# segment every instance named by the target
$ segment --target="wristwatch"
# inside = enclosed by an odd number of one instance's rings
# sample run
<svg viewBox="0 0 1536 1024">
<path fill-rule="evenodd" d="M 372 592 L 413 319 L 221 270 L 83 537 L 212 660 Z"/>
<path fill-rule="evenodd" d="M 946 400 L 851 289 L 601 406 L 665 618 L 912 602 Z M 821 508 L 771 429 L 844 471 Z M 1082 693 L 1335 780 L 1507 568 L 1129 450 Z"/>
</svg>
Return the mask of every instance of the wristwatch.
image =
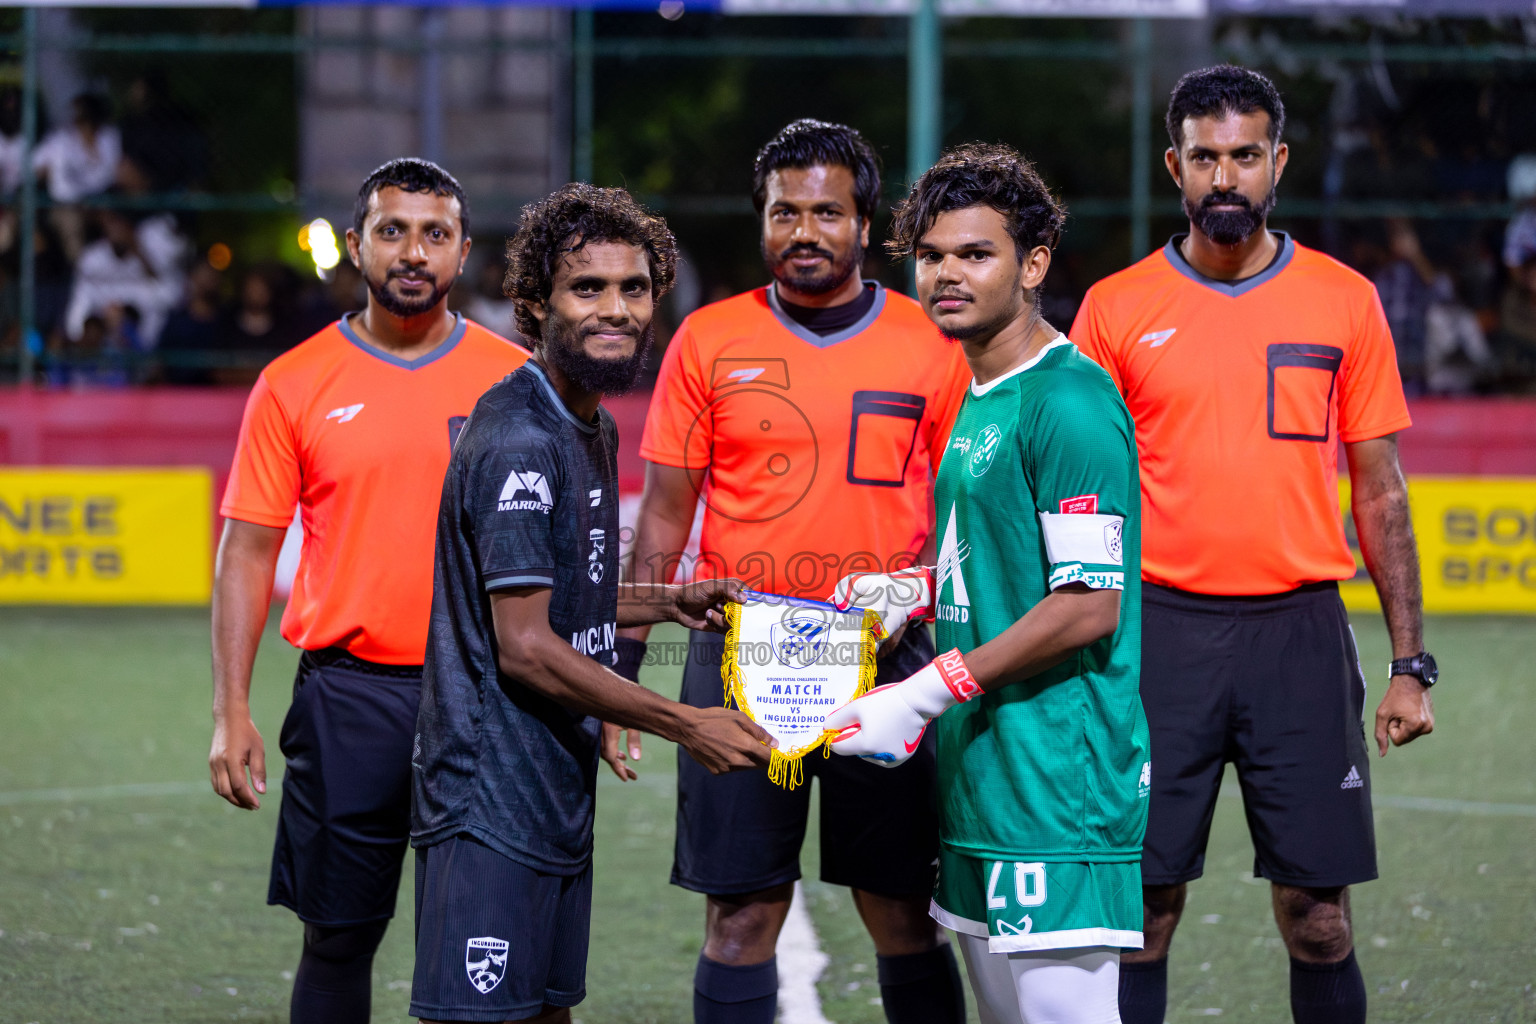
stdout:
<svg viewBox="0 0 1536 1024">
<path fill-rule="evenodd" d="M 1390 664 L 1389 678 L 1399 675 L 1410 675 L 1418 678 L 1425 687 L 1433 687 L 1438 680 L 1438 668 L 1434 657 L 1427 652 L 1422 651 L 1415 656 L 1393 660 Z"/>
</svg>

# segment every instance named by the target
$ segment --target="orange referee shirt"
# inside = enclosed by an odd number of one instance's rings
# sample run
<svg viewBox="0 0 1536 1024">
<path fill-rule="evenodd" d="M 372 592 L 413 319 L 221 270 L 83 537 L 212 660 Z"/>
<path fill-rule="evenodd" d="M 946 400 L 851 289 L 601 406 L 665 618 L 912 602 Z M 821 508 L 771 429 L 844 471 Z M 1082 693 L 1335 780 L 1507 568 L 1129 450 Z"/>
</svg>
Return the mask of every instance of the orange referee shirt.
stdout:
<svg viewBox="0 0 1536 1024">
<path fill-rule="evenodd" d="M 765 591 L 823 599 L 843 574 L 914 565 L 931 530 L 931 483 L 970 375 L 960 345 L 946 342 L 912 299 L 876 286 L 875 302 L 866 317 L 844 330 L 821 338 L 784 315 L 771 285 L 704 307 L 686 318 L 666 351 L 639 450 L 649 462 L 707 470 L 698 579 L 734 575 Z"/>
<path fill-rule="evenodd" d="M 274 360 L 261 374 L 248 400 L 221 513 L 226 517 L 271 527 L 288 527 L 298 506 L 304 537 L 299 569 L 282 621 L 282 636 L 296 646 L 310 651 L 335 645 L 368 662 L 413 665 L 423 663 L 432 592 L 433 554 L 440 493 L 454 439 L 482 392 L 528 360 L 526 350 L 460 316 L 450 336 L 431 352 L 408 362 L 362 341 L 343 318 Z"/>
<path fill-rule="evenodd" d="M 1143 502 L 1143 578 L 1182 590 L 1217 595 L 1276 594 L 1310 582 L 1349 579 L 1356 567 L 1344 535 L 1337 496 L 1337 443 L 1379 438 L 1410 426 L 1387 323 L 1374 285 L 1351 269 L 1278 233 L 1279 253 L 1266 271 L 1238 283 L 1204 278 L 1181 256 L 1178 235 L 1160 251 L 1091 287 L 1071 331 L 1071 341 L 1110 372 L 1136 421 Z"/>
</svg>

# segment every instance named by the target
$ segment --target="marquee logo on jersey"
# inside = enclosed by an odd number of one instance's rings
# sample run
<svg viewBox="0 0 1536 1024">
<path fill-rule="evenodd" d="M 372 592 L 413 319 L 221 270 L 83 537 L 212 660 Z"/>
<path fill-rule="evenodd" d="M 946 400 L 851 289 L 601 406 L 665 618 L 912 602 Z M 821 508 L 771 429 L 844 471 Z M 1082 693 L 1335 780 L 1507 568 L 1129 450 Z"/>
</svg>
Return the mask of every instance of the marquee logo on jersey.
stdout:
<svg viewBox="0 0 1536 1024">
<path fill-rule="evenodd" d="M 1122 564 L 1123 519 L 1116 518 L 1103 528 L 1105 547 L 1115 564 Z"/>
<path fill-rule="evenodd" d="M 497 507 L 498 511 L 536 511 L 547 513 L 552 509 L 551 493 L 545 477 L 538 472 L 513 470 L 509 475 L 500 494 Z"/>
<path fill-rule="evenodd" d="M 1138 798 L 1144 798 L 1149 797 L 1150 793 L 1151 775 L 1150 761 L 1146 761 L 1142 766 L 1138 783 Z"/>
<path fill-rule="evenodd" d="M 798 613 L 785 617 L 781 622 L 773 624 L 770 629 L 770 642 L 775 658 L 787 667 L 801 669 L 813 665 L 820 657 L 826 645 L 830 623 L 825 617 L 803 613 Z"/>
<path fill-rule="evenodd" d="M 968 466 L 973 477 L 982 477 L 990 467 L 1002 440 L 1001 430 L 994 424 L 988 424 L 978 435 L 968 457 Z"/>
<path fill-rule="evenodd" d="M 968 622 L 970 601 L 961 565 L 969 555 L 969 544 L 958 538 L 956 505 L 952 504 L 951 512 L 939 551 L 936 575 L 935 592 L 938 598 L 935 611 L 937 618 L 948 621 Z M 951 584 L 951 591 L 947 601 L 944 596 L 945 583 Z"/>
<path fill-rule="evenodd" d="M 588 557 L 587 573 L 593 584 L 600 584 L 604 576 L 605 568 L 603 558 L 605 551 L 605 532 L 600 529 L 594 529 L 589 532 L 589 537 L 592 547 Z"/>
<path fill-rule="evenodd" d="M 470 983 L 482 994 L 487 994 L 497 987 L 505 975 L 508 957 L 509 942 L 491 936 L 467 939 L 465 959 L 466 970 Z"/>
</svg>

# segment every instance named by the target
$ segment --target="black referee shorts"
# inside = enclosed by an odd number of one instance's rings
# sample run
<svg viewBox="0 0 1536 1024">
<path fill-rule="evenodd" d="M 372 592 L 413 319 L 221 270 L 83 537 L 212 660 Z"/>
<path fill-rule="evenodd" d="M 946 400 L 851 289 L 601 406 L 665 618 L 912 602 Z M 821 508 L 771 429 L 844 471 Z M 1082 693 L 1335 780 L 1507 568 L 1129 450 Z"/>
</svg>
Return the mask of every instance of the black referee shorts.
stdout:
<svg viewBox="0 0 1536 1024">
<path fill-rule="evenodd" d="M 679 746 L 676 844 L 672 883 L 694 891 L 723 896 L 761 891 L 801 877 L 799 857 L 808 822 L 811 778 L 820 779 L 821 879 L 826 882 L 893 897 L 928 895 L 932 890 L 938 853 L 934 734 L 927 733 L 916 755 L 898 768 L 885 768 L 854 757 L 813 753 L 802 759 L 807 783 L 789 791 L 773 783 L 760 771 L 712 775 Z M 718 633 L 692 633 L 680 700 L 695 707 L 719 707 L 724 702 L 720 666 L 724 640 Z M 927 627 L 909 628 L 894 651 L 878 663 L 877 685 L 900 681 L 925 666 L 935 655 Z"/>
<path fill-rule="evenodd" d="M 421 685 L 421 667 L 373 664 L 333 648 L 301 655 L 292 700 L 279 737 L 286 765 L 267 903 L 289 907 L 304 921 L 321 926 L 344 927 L 393 917 L 410 827 L 411 781 L 410 761 Z"/>
<path fill-rule="evenodd" d="M 1142 864 L 1143 885 L 1175 885 L 1200 877 L 1213 814 L 1226 762 L 1235 764 L 1255 853 L 1254 874 L 1288 886 L 1324 888 L 1354 884 L 1378 877 L 1370 792 L 1369 755 L 1364 729 L 1366 686 L 1351 630 L 1335 584 L 1328 581 L 1274 596 L 1228 597 L 1197 595 L 1147 583 L 1142 590 L 1143 639 L 1141 693 L 1151 737 L 1151 797 Z"/>
</svg>

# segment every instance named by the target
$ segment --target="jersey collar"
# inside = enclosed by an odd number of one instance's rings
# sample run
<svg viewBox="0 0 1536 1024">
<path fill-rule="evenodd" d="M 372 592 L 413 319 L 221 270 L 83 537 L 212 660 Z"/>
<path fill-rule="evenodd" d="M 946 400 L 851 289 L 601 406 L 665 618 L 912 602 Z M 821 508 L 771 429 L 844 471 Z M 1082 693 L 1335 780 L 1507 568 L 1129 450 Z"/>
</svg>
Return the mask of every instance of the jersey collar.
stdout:
<svg viewBox="0 0 1536 1024">
<path fill-rule="evenodd" d="M 581 421 L 567 406 L 549 379 L 546 370 L 538 363 L 531 359 L 524 363 L 522 368 L 526 369 L 537 377 L 550 400 L 571 424 L 586 435 L 597 433 L 601 420 L 601 409 L 592 423 Z"/>
<path fill-rule="evenodd" d="M 978 384 L 973 377 L 970 386 L 971 394 L 976 397 L 982 397 L 1003 382 L 1034 367 L 1052 350 L 1072 343 L 1065 335 L 1058 334 L 1056 338 L 1039 351 L 1036 355 L 983 385 Z"/>
<path fill-rule="evenodd" d="M 357 334 L 350 324 L 350 317 L 356 314 L 346 314 L 337 323 L 338 329 L 347 340 L 367 354 L 391 365 L 408 370 L 417 370 L 449 354 L 462 339 L 466 331 L 466 321 L 461 314 L 455 313 L 455 325 L 446 339 L 431 350 L 413 360 L 405 360 L 366 342 Z"/>
<path fill-rule="evenodd" d="M 1280 242 L 1275 257 L 1267 267 L 1253 276 L 1235 281 L 1222 281 L 1209 278 L 1194 269 L 1185 258 L 1179 248 L 1179 244 L 1188 233 L 1175 234 L 1164 247 L 1163 252 L 1170 265 L 1178 272 L 1196 283 L 1229 297 L 1238 297 L 1276 277 L 1292 261 L 1296 244 L 1286 232 L 1274 231 Z"/>
<path fill-rule="evenodd" d="M 776 287 L 772 284 L 766 286 L 767 303 L 774 316 L 781 325 L 797 337 L 818 348 L 826 348 L 853 337 L 869 328 L 882 312 L 886 297 L 886 291 L 877 281 L 864 282 L 873 286 L 875 294 L 874 300 L 868 312 L 852 325 L 840 331 L 824 336 L 818 335 L 799 324 L 785 313 L 776 293 Z"/>
</svg>

